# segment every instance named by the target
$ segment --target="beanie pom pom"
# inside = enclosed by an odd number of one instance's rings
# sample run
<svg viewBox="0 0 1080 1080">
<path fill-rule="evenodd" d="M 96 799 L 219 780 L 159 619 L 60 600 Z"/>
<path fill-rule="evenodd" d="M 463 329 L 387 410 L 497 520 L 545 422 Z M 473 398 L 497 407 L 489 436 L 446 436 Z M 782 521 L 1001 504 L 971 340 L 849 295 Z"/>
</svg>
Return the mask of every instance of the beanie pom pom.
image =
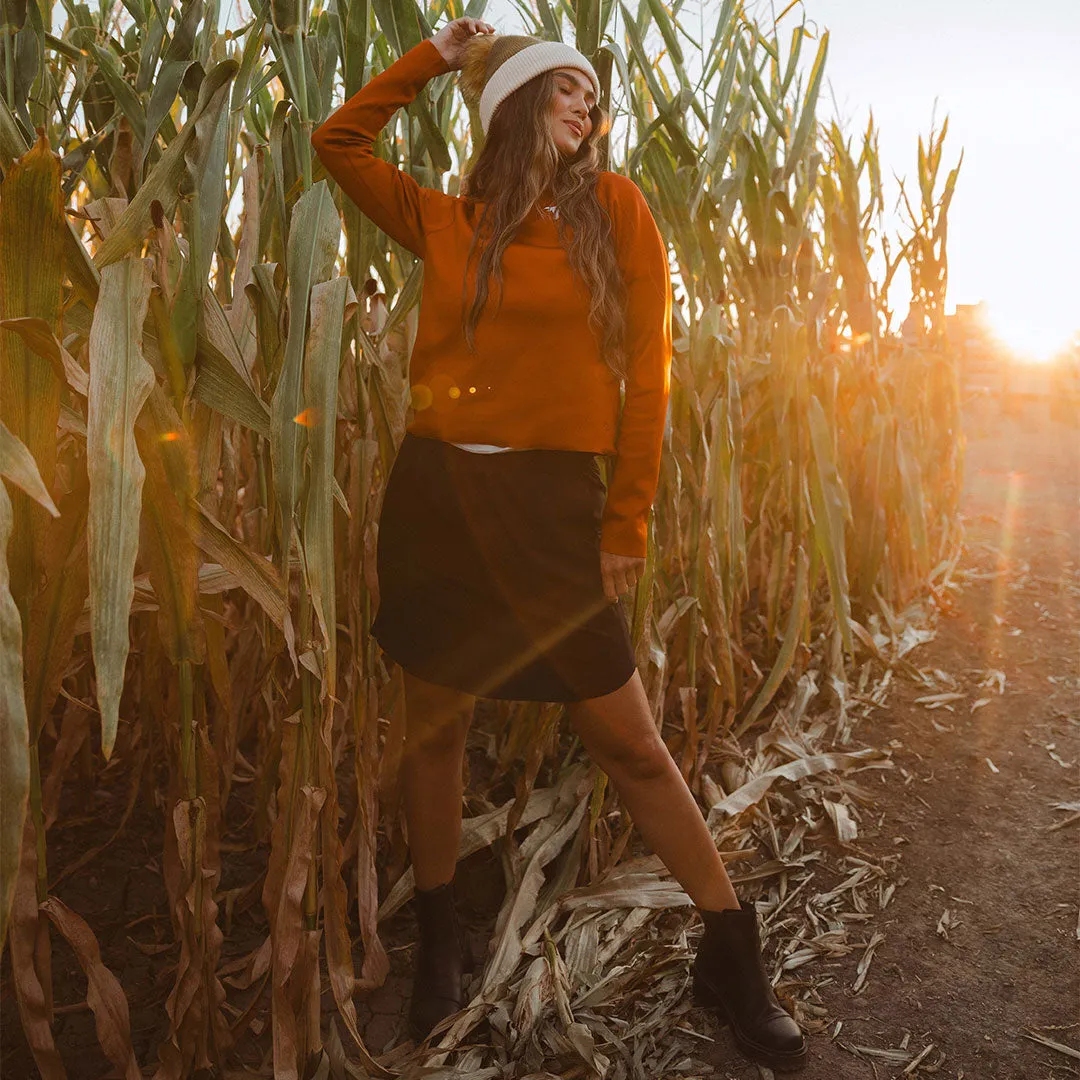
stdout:
<svg viewBox="0 0 1080 1080">
<path fill-rule="evenodd" d="M 487 79 L 487 63 L 490 52 L 499 35 L 491 34 L 477 34 L 468 41 L 459 78 L 459 86 L 464 100 L 469 104 L 477 107 Z"/>
</svg>

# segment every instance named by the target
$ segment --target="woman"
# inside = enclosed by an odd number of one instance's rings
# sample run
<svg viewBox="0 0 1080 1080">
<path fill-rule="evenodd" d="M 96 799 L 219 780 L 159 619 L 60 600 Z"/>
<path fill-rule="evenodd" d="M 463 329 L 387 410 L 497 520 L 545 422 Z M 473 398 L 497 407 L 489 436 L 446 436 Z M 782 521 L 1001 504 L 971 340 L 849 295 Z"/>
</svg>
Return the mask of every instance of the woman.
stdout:
<svg viewBox="0 0 1080 1080">
<path fill-rule="evenodd" d="M 371 633 L 403 670 L 407 719 L 401 781 L 421 932 L 409 1027 L 418 1039 L 462 1006 L 463 947 L 454 907 L 453 884 L 461 825 L 463 756 L 476 696 L 562 702 L 590 757 L 607 773 L 642 834 L 697 906 L 706 928 L 694 964 L 694 994 L 729 1023 L 744 1054 L 776 1068 L 798 1068 L 806 1059 L 805 1041 L 795 1021 L 779 1006 L 762 967 L 755 905 L 738 900 L 698 806 L 654 725 L 617 597 L 634 586 L 644 567 L 649 515 L 657 484 L 670 377 L 672 299 L 666 249 L 641 191 L 626 176 L 599 170 L 596 141 L 609 127 L 592 64 L 570 46 L 525 36 L 494 35 L 491 25 L 466 16 L 452 21 L 374 78 L 313 133 L 313 147 L 341 188 L 378 227 L 426 262 L 418 331 L 410 359 L 412 416 L 388 480 L 380 518 L 377 557 L 380 603 Z M 430 78 L 459 68 L 465 100 L 478 109 L 485 142 L 457 197 L 427 188 L 373 153 L 374 140 L 398 107 L 408 106 Z M 606 489 L 595 455 L 612 455 L 614 472 Z"/>
</svg>

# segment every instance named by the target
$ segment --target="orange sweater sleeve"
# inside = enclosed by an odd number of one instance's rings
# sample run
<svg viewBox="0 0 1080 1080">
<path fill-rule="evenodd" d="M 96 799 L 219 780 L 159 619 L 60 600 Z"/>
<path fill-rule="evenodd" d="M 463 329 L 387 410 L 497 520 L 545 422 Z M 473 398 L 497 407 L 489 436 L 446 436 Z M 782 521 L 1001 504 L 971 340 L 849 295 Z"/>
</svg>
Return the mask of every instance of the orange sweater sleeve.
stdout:
<svg viewBox="0 0 1080 1080">
<path fill-rule="evenodd" d="M 632 180 L 620 176 L 613 223 L 616 246 L 627 291 L 627 330 L 625 342 L 628 364 L 624 400 L 616 446 L 616 456 L 602 520 L 601 550 L 611 553 L 644 558 L 647 550 L 648 517 L 656 493 L 669 394 L 672 351 L 672 291 L 666 246 L 642 192 Z"/>
<path fill-rule="evenodd" d="M 431 40 L 426 38 L 369 81 L 311 134 L 312 146 L 330 174 L 349 198 L 383 231 L 422 259 L 425 254 L 425 225 L 429 223 L 438 205 L 454 197 L 419 184 L 413 177 L 373 154 L 374 139 L 398 109 L 412 102 L 432 77 L 452 70 Z"/>
</svg>

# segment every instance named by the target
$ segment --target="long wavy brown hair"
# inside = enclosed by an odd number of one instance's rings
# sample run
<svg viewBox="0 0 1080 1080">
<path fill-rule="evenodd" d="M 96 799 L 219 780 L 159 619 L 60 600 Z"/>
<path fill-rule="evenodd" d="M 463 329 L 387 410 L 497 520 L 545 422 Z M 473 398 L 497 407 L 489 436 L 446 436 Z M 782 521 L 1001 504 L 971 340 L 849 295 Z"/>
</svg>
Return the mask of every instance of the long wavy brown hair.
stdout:
<svg viewBox="0 0 1080 1080">
<path fill-rule="evenodd" d="M 487 302 L 491 276 L 498 286 L 501 306 L 503 253 L 540 197 L 550 187 L 558 214 L 558 235 L 567 252 L 571 268 L 586 283 L 591 299 L 588 321 L 606 364 L 619 380 L 625 377 L 625 285 L 616 258 L 611 220 L 595 194 L 601 159 L 596 142 L 610 130 L 610 116 L 598 103 L 590 111 L 592 130 L 573 155 L 563 156 L 553 140 L 549 119 L 558 84 L 552 71 L 534 77 L 500 103 L 490 123 L 485 142 L 471 170 L 462 178 L 461 195 L 484 204 L 466 260 L 466 274 L 475 254 L 479 251 L 476 287 L 472 302 L 464 312 L 466 281 L 462 282 L 464 336 L 470 350 L 475 350 L 475 328 Z M 567 225 L 574 231 L 568 242 Z"/>
</svg>

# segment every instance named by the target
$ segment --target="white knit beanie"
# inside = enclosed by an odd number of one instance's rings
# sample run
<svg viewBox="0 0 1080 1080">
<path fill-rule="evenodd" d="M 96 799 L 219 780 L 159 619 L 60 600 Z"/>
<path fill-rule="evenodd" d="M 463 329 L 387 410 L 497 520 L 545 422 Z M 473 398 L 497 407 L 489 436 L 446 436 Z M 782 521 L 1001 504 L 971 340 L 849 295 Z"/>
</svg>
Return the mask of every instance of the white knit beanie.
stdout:
<svg viewBox="0 0 1080 1080">
<path fill-rule="evenodd" d="M 588 76 L 598 101 L 600 96 L 599 79 L 590 61 L 575 48 L 560 42 L 543 40 L 527 35 L 477 35 L 470 40 L 468 53 L 462 68 L 461 89 L 467 101 L 478 102 L 481 125 L 485 136 L 497 106 L 508 96 L 538 74 L 546 71 L 567 67 L 578 69 Z"/>
</svg>

